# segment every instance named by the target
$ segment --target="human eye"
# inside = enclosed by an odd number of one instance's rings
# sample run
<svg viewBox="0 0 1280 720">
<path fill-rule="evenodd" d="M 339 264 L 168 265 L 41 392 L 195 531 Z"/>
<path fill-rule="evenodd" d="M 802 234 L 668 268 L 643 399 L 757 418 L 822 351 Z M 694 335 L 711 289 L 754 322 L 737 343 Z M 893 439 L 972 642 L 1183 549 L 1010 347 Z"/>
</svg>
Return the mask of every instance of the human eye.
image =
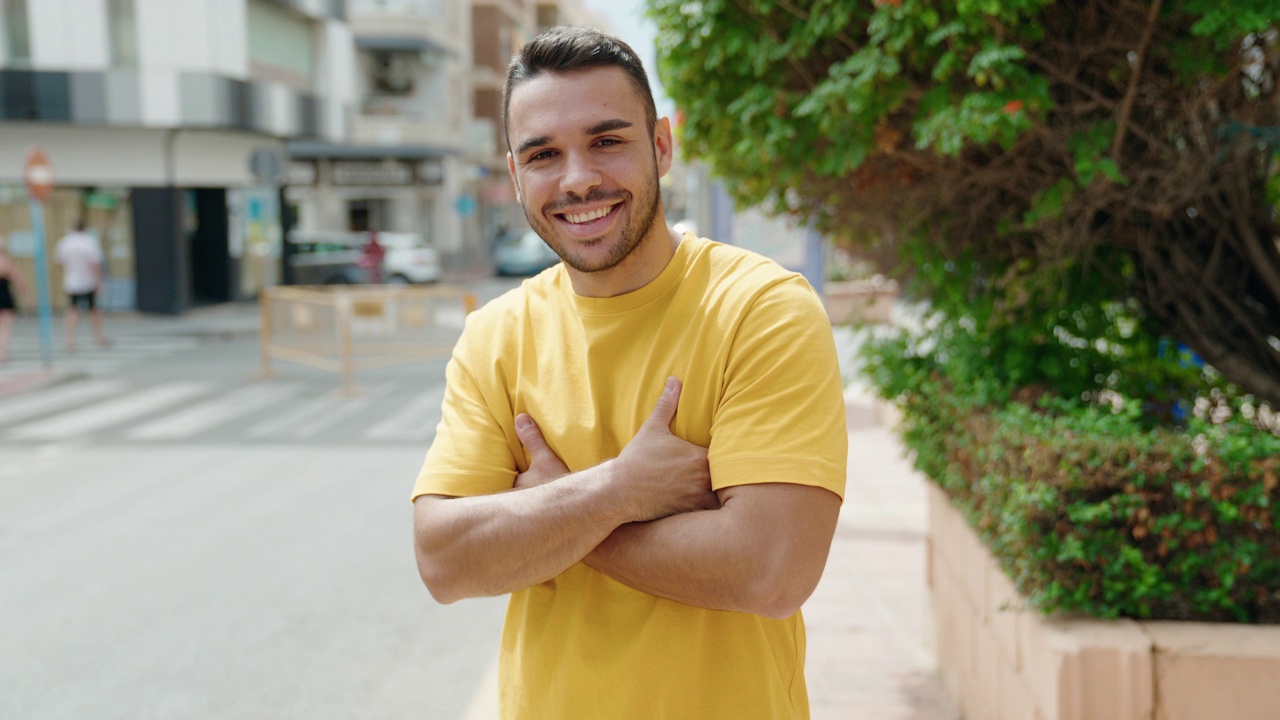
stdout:
<svg viewBox="0 0 1280 720">
<path fill-rule="evenodd" d="M 548 159 L 555 156 L 555 152 L 551 150 L 540 150 L 528 156 L 526 162 L 535 162 Z"/>
</svg>

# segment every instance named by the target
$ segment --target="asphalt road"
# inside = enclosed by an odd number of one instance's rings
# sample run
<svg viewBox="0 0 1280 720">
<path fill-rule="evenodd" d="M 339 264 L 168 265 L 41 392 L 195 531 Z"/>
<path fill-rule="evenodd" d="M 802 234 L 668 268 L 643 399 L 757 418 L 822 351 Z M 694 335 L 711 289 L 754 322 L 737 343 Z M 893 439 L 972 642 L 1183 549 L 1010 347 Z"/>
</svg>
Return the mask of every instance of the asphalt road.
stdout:
<svg viewBox="0 0 1280 720">
<path fill-rule="evenodd" d="M 107 320 L 115 345 L 106 351 L 84 350 L 63 364 L 78 364 L 74 381 L 0 400 L 0 719 L 251 718 L 417 718 L 453 720 L 466 717 L 496 653 L 504 599 L 472 600 L 445 607 L 434 603 L 421 585 L 412 560 L 409 491 L 434 429 L 444 361 L 362 374 L 360 395 L 343 396 L 333 374 L 282 365 L 278 378 L 260 379 L 251 310 L 233 308 L 190 321 Z M 18 343 L 32 339 L 32 328 L 20 328 Z"/>
</svg>

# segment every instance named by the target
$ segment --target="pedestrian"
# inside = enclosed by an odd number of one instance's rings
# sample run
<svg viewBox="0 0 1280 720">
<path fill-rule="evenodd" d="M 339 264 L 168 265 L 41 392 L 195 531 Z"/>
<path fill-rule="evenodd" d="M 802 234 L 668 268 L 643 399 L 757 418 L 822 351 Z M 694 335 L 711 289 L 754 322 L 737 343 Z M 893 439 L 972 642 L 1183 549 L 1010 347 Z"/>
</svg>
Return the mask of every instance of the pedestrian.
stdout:
<svg viewBox="0 0 1280 720">
<path fill-rule="evenodd" d="M 17 296 L 26 292 L 25 280 L 18 270 L 16 264 L 8 253 L 6 239 L 0 234 L 0 364 L 6 363 L 10 358 L 10 345 L 17 307 Z"/>
<path fill-rule="evenodd" d="M 384 248 L 377 239 L 378 233 L 376 229 L 368 232 L 366 241 L 362 247 L 360 256 L 357 261 L 357 265 L 366 270 L 367 281 L 371 284 L 382 284 L 382 270 L 386 252 Z"/>
<path fill-rule="evenodd" d="M 93 335 L 98 346 L 105 349 L 109 344 L 104 334 L 102 315 L 96 301 L 96 296 L 101 287 L 104 256 L 100 245 L 95 236 L 87 232 L 85 222 L 81 220 L 76 223 L 74 231 L 61 238 L 56 245 L 54 257 L 63 270 L 63 287 L 69 299 L 64 318 L 65 344 L 68 351 L 74 351 L 76 347 L 78 317 L 81 310 L 89 314 Z"/>
<path fill-rule="evenodd" d="M 824 569 L 844 490 L 847 446 L 842 384 L 830 325 L 819 298 L 803 278 L 754 253 L 675 231 L 667 223 L 658 182 L 674 157 L 669 118 L 658 119 L 645 72 L 634 51 L 618 39 L 584 28 L 555 28 L 525 44 L 509 65 L 503 103 L 510 176 L 529 223 L 563 260 L 470 315 L 447 369 L 441 421 L 413 490 L 415 549 L 421 579 L 438 602 L 511 593 L 499 657 L 500 708 L 503 718 L 735 718 L 808 718 L 802 606 Z"/>
</svg>

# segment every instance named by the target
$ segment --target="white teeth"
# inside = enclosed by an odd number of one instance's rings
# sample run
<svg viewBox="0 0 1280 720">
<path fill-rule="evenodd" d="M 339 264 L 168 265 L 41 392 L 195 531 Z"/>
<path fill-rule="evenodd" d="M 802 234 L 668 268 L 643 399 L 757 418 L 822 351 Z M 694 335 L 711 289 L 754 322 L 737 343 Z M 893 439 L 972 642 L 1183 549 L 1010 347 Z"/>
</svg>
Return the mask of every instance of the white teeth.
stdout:
<svg viewBox="0 0 1280 720">
<path fill-rule="evenodd" d="M 609 206 L 591 212 L 576 214 L 565 214 L 565 218 L 571 223 L 578 224 L 589 222 L 607 215 L 611 210 L 613 206 Z"/>
</svg>

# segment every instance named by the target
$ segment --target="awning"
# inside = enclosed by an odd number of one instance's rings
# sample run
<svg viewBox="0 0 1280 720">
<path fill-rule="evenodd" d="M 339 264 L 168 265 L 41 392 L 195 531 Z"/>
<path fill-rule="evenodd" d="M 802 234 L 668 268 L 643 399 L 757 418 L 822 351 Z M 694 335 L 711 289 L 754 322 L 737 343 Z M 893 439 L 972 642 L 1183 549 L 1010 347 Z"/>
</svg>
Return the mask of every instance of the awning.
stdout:
<svg viewBox="0 0 1280 720">
<path fill-rule="evenodd" d="M 458 149 L 426 145 L 360 145 L 338 144 L 316 141 L 291 141 L 286 143 L 286 150 L 291 159 L 360 159 L 365 160 L 386 158 L 404 160 L 420 160 L 460 154 Z"/>
</svg>

